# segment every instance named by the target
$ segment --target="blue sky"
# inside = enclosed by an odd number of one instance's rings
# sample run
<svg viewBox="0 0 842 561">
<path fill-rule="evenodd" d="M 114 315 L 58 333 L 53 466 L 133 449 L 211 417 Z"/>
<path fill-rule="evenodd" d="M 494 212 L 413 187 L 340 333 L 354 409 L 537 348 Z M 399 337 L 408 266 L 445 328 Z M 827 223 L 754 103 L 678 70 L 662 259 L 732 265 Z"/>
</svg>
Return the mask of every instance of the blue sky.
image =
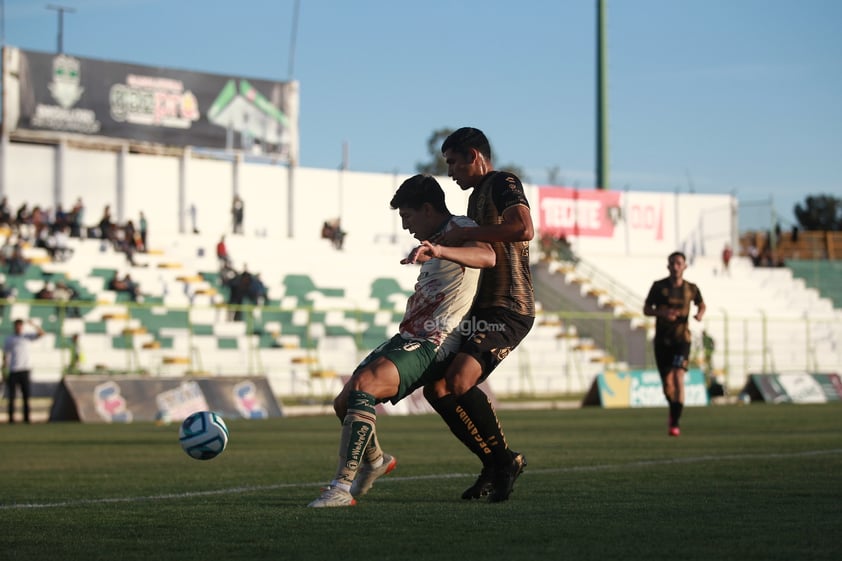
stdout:
<svg viewBox="0 0 842 561">
<path fill-rule="evenodd" d="M 294 0 L 61 0 L 54 3 L 73 8 L 64 18 L 64 50 L 78 56 L 246 77 L 299 81 L 301 94 L 301 166 L 334 169 L 341 163 L 343 142 L 348 144 L 350 170 L 412 174 L 418 162 L 429 160 L 426 141 L 435 129 L 472 125 L 489 135 L 500 164 L 516 163 L 532 183 L 546 184 L 552 167 L 565 185 L 588 188 L 594 185 L 595 137 L 595 0 L 426 0 L 418 3 L 393 0 L 301 0 L 297 33 L 292 41 Z M 837 0 L 607 0 L 610 189 L 736 194 L 741 204 L 740 227 L 768 227 L 771 199 L 785 227 L 793 220 L 792 207 L 812 194 L 842 195 L 842 2 Z M 57 46 L 58 15 L 44 1 L 4 0 L 5 44 L 51 53 Z"/>
</svg>

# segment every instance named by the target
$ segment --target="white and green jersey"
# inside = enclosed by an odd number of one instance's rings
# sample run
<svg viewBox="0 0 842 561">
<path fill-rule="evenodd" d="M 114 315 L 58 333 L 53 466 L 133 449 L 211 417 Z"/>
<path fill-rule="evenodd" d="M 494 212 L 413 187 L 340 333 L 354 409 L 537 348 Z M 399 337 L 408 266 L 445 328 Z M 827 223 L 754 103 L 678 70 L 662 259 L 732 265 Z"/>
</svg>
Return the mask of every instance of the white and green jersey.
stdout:
<svg viewBox="0 0 842 561">
<path fill-rule="evenodd" d="M 400 325 L 400 335 L 405 339 L 426 340 L 434 344 L 438 349 L 437 358 L 441 358 L 456 351 L 460 345 L 463 334 L 459 328 L 468 315 L 474 300 L 480 276 L 480 270 L 461 266 L 451 261 L 440 259 L 432 259 L 422 264 L 416 283 L 414 294 L 408 298 L 404 317 Z M 454 216 L 441 228 L 444 233 L 454 227 L 476 227 L 477 223 L 465 216 Z"/>
</svg>

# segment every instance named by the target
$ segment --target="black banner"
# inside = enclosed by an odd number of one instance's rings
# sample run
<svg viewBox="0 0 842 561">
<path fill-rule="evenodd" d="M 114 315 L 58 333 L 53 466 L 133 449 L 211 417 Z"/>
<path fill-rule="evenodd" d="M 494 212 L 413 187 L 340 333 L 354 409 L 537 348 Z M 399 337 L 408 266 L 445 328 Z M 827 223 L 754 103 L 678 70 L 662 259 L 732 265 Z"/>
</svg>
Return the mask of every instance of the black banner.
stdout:
<svg viewBox="0 0 842 561">
<path fill-rule="evenodd" d="M 289 158 L 297 148 L 297 84 L 293 82 L 276 82 L 104 61 L 61 54 L 50 54 L 4 48 L 4 90 L 6 94 L 4 121 L 7 134 L 25 130 L 110 137 L 169 146 L 191 146 L 218 149 L 237 149 Z"/>
</svg>

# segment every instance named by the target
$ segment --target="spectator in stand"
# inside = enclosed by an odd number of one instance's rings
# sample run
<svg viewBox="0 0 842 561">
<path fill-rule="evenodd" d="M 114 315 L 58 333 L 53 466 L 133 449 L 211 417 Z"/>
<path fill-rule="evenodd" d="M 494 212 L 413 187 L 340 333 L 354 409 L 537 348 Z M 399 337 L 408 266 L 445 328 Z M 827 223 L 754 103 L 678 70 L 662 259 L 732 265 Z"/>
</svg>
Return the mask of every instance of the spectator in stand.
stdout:
<svg viewBox="0 0 842 561">
<path fill-rule="evenodd" d="M 126 245 L 130 246 L 135 249 L 137 247 L 135 238 L 137 233 L 133 221 L 129 219 L 123 227 L 124 241 Z"/>
<path fill-rule="evenodd" d="M 85 208 L 81 197 L 79 197 L 71 210 L 70 215 L 68 218 L 70 225 L 70 236 L 76 238 L 81 238 L 84 221 Z"/>
<path fill-rule="evenodd" d="M 124 292 L 130 295 L 132 301 L 137 302 L 142 301 L 142 296 L 136 283 L 132 280 L 131 276 L 127 272 L 121 280 L 116 273 L 108 285 L 108 289 L 117 292 Z"/>
<path fill-rule="evenodd" d="M 110 205 L 105 205 L 102 216 L 98 224 L 100 235 L 100 239 L 105 240 L 109 240 L 113 239 L 113 229 L 114 225 L 111 214 Z"/>
<path fill-rule="evenodd" d="M 14 322 L 14 333 L 6 338 L 3 349 L 3 359 L 2 368 L 4 380 L 8 381 L 8 410 L 9 424 L 14 423 L 14 402 L 16 398 L 16 389 L 20 387 L 23 403 L 23 419 L 25 423 L 30 423 L 30 406 L 29 402 L 30 390 L 30 354 L 29 343 L 44 335 L 44 330 L 32 321 L 27 322 L 36 329 L 36 333 L 23 333 L 24 321 L 17 318 Z"/>
<path fill-rule="evenodd" d="M 191 230 L 193 234 L 199 234 L 197 212 L 198 212 L 197 207 L 195 203 L 191 203 L 189 210 L 189 214 L 191 222 Z"/>
<path fill-rule="evenodd" d="M 0 317 L 4 313 L 6 304 L 14 301 L 18 291 L 13 287 L 6 286 L 6 276 L 0 273 Z"/>
<path fill-rule="evenodd" d="M 0 226 L 12 227 L 12 216 L 7 197 L 3 196 L 0 200 Z"/>
<path fill-rule="evenodd" d="M 53 299 L 58 303 L 57 308 L 57 312 L 60 316 L 63 311 L 65 317 L 77 318 L 82 316 L 77 305 L 69 305 L 69 303 L 78 300 L 79 296 L 77 291 L 68 285 L 63 281 L 58 281 L 53 292 Z"/>
<path fill-rule="evenodd" d="M 248 271 L 244 271 L 236 277 L 229 286 L 230 290 L 228 303 L 233 310 L 232 321 L 243 321 L 243 306 L 246 300 L 251 298 L 252 276 Z"/>
<path fill-rule="evenodd" d="M 45 233 L 47 229 L 47 214 L 37 205 L 33 207 L 31 214 L 31 222 L 33 230 L 32 234 L 36 240 L 40 239 L 43 233 Z"/>
<path fill-rule="evenodd" d="M 231 267 L 231 262 L 227 247 L 225 240 L 225 235 L 222 235 L 219 241 L 216 246 L 216 254 L 218 261 L 219 266 L 220 270 Z"/>
<path fill-rule="evenodd" d="M 141 211 L 139 218 L 139 230 L 141 248 L 140 246 L 139 250 L 143 252 L 148 252 L 148 243 L 147 245 L 148 237 L 148 222 L 143 211 Z"/>
<path fill-rule="evenodd" d="M 729 244 L 725 244 L 721 255 L 723 270 L 723 274 L 728 274 L 730 277 L 730 272 L 729 265 L 731 260 L 733 256 L 733 252 L 731 247 Z"/>
<path fill-rule="evenodd" d="M 37 300 L 54 300 L 54 284 L 49 281 L 45 281 L 41 289 L 34 295 Z"/>
<path fill-rule="evenodd" d="M 753 242 L 748 249 L 748 254 L 754 266 L 760 266 L 760 256 L 759 251 L 756 245 Z"/>
<path fill-rule="evenodd" d="M 7 260 L 8 269 L 8 273 L 12 275 L 23 275 L 28 267 L 28 262 L 23 254 L 23 246 L 21 240 L 17 239 L 12 247 L 10 255 Z"/>
<path fill-rule="evenodd" d="M 18 209 L 16 213 L 15 226 L 19 236 L 27 239 L 29 235 L 29 229 L 31 216 L 28 207 L 27 203 L 23 203 Z"/>
<path fill-rule="evenodd" d="M 242 199 L 239 195 L 235 195 L 232 203 L 232 207 L 231 211 L 232 215 L 233 233 L 238 234 L 243 234 L 244 208 L 244 203 Z"/>
<path fill-rule="evenodd" d="M 6 269 L 11 258 L 13 253 L 12 234 L 3 239 L 3 243 L 0 247 L 0 262 L 5 270 Z"/>
<path fill-rule="evenodd" d="M 335 248 L 341 250 L 343 246 L 346 233 L 341 227 L 341 222 L 339 218 L 323 222 L 323 225 L 321 235 L 322 238 L 330 240 Z"/>
<path fill-rule="evenodd" d="M 70 225 L 69 221 L 69 217 L 68 213 L 63 210 L 63 207 L 60 203 L 56 205 L 54 214 L 52 218 L 51 227 L 51 231 L 56 232 L 54 231 L 62 230 Z"/>
<path fill-rule="evenodd" d="M 268 299 L 268 290 L 259 273 L 256 273 L 251 276 L 251 286 L 249 292 L 250 299 L 258 306 L 264 305 Z"/>
<path fill-rule="evenodd" d="M 65 224 L 63 227 L 55 229 L 48 237 L 46 242 L 47 250 L 54 261 L 63 262 L 70 258 L 74 254 L 74 249 L 70 247 L 69 238 L 69 227 Z"/>
<path fill-rule="evenodd" d="M 138 266 L 134 259 L 134 256 L 138 249 L 139 242 L 138 239 L 138 235 L 132 220 L 128 220 L 125 225 L 120 231 L 117 246 L 117 248 L 125 254 L 127 259 L 131 266 Z"/>
<path fill-rule="evenodd" d="M 75 332 L 72 336 L 69 343 L 70 357 L 66 372 L 69 374 L 81 374 L 81 366 L 85 359 L 79 340 L 79 334 Z"/>
</svg>

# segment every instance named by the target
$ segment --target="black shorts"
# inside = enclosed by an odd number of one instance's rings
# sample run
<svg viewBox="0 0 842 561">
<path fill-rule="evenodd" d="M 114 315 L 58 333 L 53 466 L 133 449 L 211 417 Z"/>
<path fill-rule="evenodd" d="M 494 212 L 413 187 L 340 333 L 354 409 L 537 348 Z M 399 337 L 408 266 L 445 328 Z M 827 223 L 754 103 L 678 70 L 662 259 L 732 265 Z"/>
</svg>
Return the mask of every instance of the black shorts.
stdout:
<svg viewBox="0 0 842 561">
<path fill-rule="evenodd" d="M 458 352 L 467 354 L 473 357 L 480 363 L 483 373 L 479 381 L 485 380 L 502 361 L 525 337 L 531 329 L 536 319 L 532 316 L 525 316 L 500 307 L 495 308 L 475 309 L 463 320 L 462 325 L 465 329 L 466 337 Z"/>
<path fill-rule="evenodd" d="M 656 363 L 658 370 L 662 379 L 666 377 L 673 369 L 678 368 L 682 369 L 686 371 L 688 369 L 691 344 L 688 342 L 682 342 L 668 345 L 655 343 L 654 347 L 654 351 Z"/>
</svg>

